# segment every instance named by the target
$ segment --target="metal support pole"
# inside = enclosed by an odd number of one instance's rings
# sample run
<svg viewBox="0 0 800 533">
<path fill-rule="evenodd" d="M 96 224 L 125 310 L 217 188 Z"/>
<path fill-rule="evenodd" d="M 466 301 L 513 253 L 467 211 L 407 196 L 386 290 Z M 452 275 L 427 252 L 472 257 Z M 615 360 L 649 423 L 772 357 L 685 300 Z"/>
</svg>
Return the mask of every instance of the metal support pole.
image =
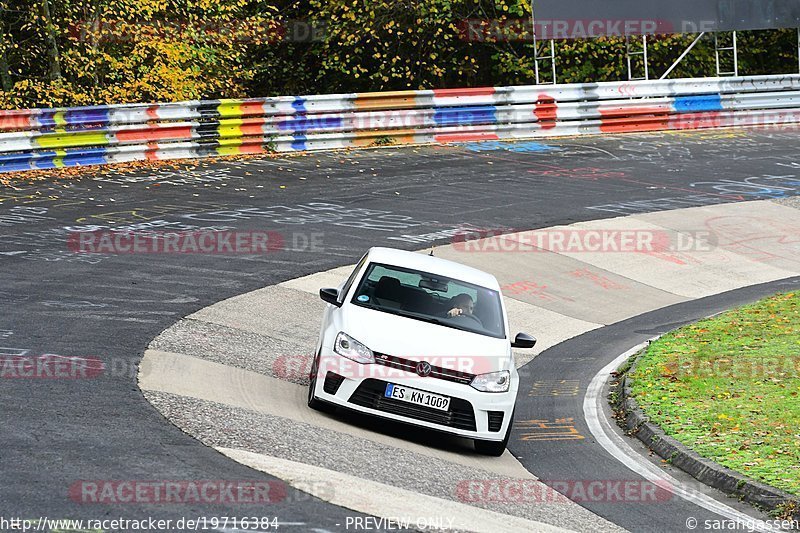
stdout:
<svg viewBox="0 0 800 533">
<path fill-rule="evenodd" d="M 630 37 L 626 35 L 625 39 L 626 49 L 626 58 L 628 78 L 629 81 L 633 79 L 632 72 L 630 41 Z"/>
<path fill-rule="evenodd" d="M 626 36 L 626 57 L 628 72 L 628 80 L 645 80 L 649 79 L 649 70 L 647 50 L 647 39 L 646 35 L 642 35 L 642 47 L 641 51 L 632 51 L 630 36 Z M 643 63 L 644 77 L 637 77 L 633 75 L 633 66 L 632 57 L 634 56 L 642 56 Z"/>
<path fill-rule="evenodd" d="M 550 51 L 549 55 L 539 55 L 539 41 L 536 40 L 535 33 L 534 35 L 533 43 L 534 45 L 534 56 L 535 70 L 536 84 L 556 84 L 555 44 L 553 39 L 549 39 L 549 45 Z M 552 81 L 548 82 L 542 83 L 540 76 L 540 71 L 539 62 L 541 61 L 550 61 Z"/>
<path fill-rule="evenodd" d="M 694 40 L 669 68 L 659 79 L 665 79 L 679 64 L 693 48 L 705 34 L 705 32 L 701 32 Z M 798 45 L 800 51 L 800 29 L 798 29 Z"/>
<path fill-rule="evenodd" d="M 537 86 L 541 84 L 539 61 L 544 60 L 549 60 L 551 63 L 551 68 L 552 82 L 548 82 L 545 84 L 556 84 L 557 80 L 556 75 L 555 52 L 554 39 L 550 39 L 550 55 L 540 56 L 539 53 L 539 41 L 537 40 L 534 9 L 534 3 L 532 0 L 531 5 L 532 42 L 533 42 L 534 59 L 535 81 Z"/>
<path fill-rule="evenodd" d="M 535 84 L 538 85 L 539 83 L 539 73 L 537 53 L 537 42 L 535 22 L 534 8 L 534 4 L 533 0 L 532 0 L 531 5 L 531 22 L 532 38 L 534 58 Z M 798 30 L 800 33 L 800 28 Z"/>
<path fill-rule="evenodd" d="M 718 76 L 730 76 L 728 75 L 738 76 L 738 55 L 737 32 L 732 30 L 732 46 L 726 46 L 720 47 L 719 42 L 718 33 L 714 31 L 715 54 L 716 72 Z M 733 71 L 721 71 L 720 51 L 731 51 L 733 55 Z"/>
</svg>

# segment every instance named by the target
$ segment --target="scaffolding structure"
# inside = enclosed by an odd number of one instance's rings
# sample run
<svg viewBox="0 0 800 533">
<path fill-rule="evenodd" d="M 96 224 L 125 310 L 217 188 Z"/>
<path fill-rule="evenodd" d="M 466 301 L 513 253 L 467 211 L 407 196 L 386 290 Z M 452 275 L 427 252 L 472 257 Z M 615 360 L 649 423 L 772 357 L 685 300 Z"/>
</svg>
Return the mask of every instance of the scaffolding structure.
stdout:
<svg viewBox="0 0 800 533">
<path fill-rule="evenodd" d="M 714 43 L 716 77 L 739 77 L 739 47 L 737 30 L 731 31 L 698 31 L 695 38 L 674 62 L 658 79 L 666 79 L 687 56 L 703 37 L 710 34 Z M 531 6 L 531 19 L 535 85 L 548 85 L 557 83 L 557 60 L 555 38 L 540 39 L 537 33 L 533 0 Z M 650 79 L 650 69 L 648 53 L 648 35 L 625 35 L 625 54 L 627 69 L 627 77 L 629 81 Z M 798 73 L 800 73 L 800 26 L 797 30 L 797 43 Z"/>
<path fill-rule="evenodd" d="M 713 33 L 715 49 L 715 54 L 716 72 L 718 77 L 723 76 L 738 76 L 738 57 L 737 34 L 736 30 L 731 32 L 715 32 Z M 727 51 L 732 57 L 732 70 L 723 71 L 721 68 L 721 61 L 720 56 L 725 54 Z M 730 45 L 721 45 L 720 36 L 724 37 L 726 33 L 730 33 L 731 35 Z"/>
<path fill-rule="evenodd" d="M 555 84 L 557 83 L 556 65 L 555 44 L 554 38 L 544 41 L 538 40 L 536 30 L 536 22 L 532 3 L 531 16 L 531 26 L 534 61 L 535 81 L 536 85 Z M 544 61 L 549 62 L 550 81 L 543 82 L 540 75 L 541 70 L 540 61 Z M 549 40 L 549 53 L 545 51 L 540 55 L 539 44 L 544 44 Z"/>
<path fill-rule="evenodd" d="M 533 42 L 534 52 L 534 64 L 536 83 L 538 85 L 554 84 L 557 82 L 556 67 L 555 44 L 554 39 L 549 39 L 549 53 L 543 51 L 545 55 L 540 55 L 539 46 L 541 43 L 545 48 L 547 45 L 547 41 L 537 41 L 534 34 Z M 550 70 L 551 76 L 549 81 L 543 82 L 540 76 L 541 68 L 539 64 L 540 61 L 544 61 L 549 62 L 550 68 L 545 70 Z"/>
<path fill-rule="evenodd" d="M 625 40 L 626 48 L 626 57 L 628 77 L 628 81 L 639 80 L 649 80 L 649 74 L 648 53 L 647 44 L 647 35 L 641 35 L 641 44 L 638 49 L 634 43 L 639 39 L 632 39 L 631 36 L 626 36 Z M 643 75 L 637 76 L 634 75 L 634 60 L 640 56 L 643 70 Z"/>
</svg>

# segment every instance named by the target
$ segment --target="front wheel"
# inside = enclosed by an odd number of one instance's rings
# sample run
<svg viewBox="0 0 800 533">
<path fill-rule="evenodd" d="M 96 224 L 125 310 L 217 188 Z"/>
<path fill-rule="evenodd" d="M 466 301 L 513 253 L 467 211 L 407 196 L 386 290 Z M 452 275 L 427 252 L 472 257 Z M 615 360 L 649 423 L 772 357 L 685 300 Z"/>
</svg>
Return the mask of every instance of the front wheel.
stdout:
<svg viewBox="0 0 800 533">
<path fill-rule="evenodd" d="M 316 387 L 319 370 L 319 360 L 320 354 L 317 354 L 314 359 L 309 375 L 309 385 L 307 399 L 307 405 L 311 408 L 315 410 L 327 413 L 332 413 L 336 411 L 336 407 L 333 405 L 316 398 L 314 393 Z"/>
<path fill-rule="evenodd" d="M 508 427 L 503 440 L 498 442 L 496 441 L 474 440 L 474 446 L 477 453 L 490 456 L 498 457 L 503 454 L 509 441 L 512 427 L 513 426 L 514 412 L 512 412 L 509 422 Z"/>
</svg>

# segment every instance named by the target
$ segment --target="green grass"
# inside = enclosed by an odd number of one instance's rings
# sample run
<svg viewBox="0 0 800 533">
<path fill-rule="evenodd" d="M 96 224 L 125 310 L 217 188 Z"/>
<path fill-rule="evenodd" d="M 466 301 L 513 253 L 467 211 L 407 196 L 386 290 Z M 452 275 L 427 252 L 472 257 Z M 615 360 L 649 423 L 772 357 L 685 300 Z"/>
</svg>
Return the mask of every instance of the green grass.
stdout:
<svg viewBox="0 0 800 533">
<path fill-rule="evenodd" d="M 796 495 L 800 495 L 800 292 L 777 295 L 758 302 L 682 328 L 664 336 L 649 346 L 632 373 L 632 394 L 653 422 L 661 426 L 666 433 L 704 456 L 741 473 Z"/>
</svg>

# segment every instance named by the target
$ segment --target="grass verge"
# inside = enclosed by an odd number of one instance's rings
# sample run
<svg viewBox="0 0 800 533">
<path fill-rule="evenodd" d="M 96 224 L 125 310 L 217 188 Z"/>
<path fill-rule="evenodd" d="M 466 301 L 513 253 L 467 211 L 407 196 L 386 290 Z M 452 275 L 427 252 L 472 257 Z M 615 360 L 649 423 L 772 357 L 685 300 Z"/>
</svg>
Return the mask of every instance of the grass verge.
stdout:
<svg viewBox="0 0 800 533">
<path fill-rule="evenodd" d="M 679 329 L 653 342 L 638 360 L 635 370 L 630 374 L 632 395 L 646 414 L 668 434 L 705 457 L 748 476 L 796 495 L 800 495 L 800 291 L 774 296 Z"/>
</svg>

